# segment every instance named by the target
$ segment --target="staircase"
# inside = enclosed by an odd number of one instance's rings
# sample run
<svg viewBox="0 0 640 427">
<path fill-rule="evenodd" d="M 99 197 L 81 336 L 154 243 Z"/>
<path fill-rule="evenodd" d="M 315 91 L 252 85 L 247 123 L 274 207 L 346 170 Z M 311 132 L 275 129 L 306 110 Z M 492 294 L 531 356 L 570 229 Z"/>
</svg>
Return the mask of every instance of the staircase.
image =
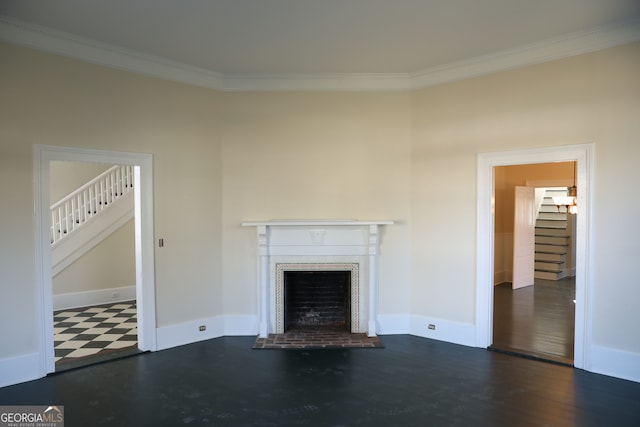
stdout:
<svg viewBox="0 0 640 427">
<path fill-rule="evenodd" d="M 133 166 L 122 166 L 116 165 L 85 184 L 50 207 L 51 223 L 51 245 L 52 271 L 53 277 L 102 241 L 132 218 L 134 213 L 134 203 L 133 194 L 134 175 Z"/>
<path fill-rule="evenodd" d="M 571 236 L 567 230 L 568 222 L 567 214 L 562 207 L 560 212 L 553 202 L 552 197 L 555 196 L 566 195 L 568 190 L 564 187 L 559 188 L 550 188 L 546 189 L 543 200 L 538 213 L 535 230 L 535 270 L 534 277 L 538 279 L 558 280 L 568 275 L 567 261 Z"/>
</svg>

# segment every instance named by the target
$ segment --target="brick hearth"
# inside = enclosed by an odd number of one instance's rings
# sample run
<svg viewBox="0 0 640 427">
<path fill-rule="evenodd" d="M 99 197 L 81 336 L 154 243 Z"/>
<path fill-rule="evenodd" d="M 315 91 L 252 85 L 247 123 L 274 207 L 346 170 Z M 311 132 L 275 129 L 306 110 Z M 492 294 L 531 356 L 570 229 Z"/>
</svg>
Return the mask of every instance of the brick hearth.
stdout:
<svg viewBox="0 0 640 427">
<path fill-rule="evenodd" d="M 350 333 L 344 329 L 318 328 L 307 327 L 293 329 L 281 334 L 269 334 L 267 338 L 260 338 L 258 337 L 253 347 L 255 349 L 313 349 L 346 348 L 385 348 L 378 336 L 369 337 L 364 333 Z"/>
</svg>

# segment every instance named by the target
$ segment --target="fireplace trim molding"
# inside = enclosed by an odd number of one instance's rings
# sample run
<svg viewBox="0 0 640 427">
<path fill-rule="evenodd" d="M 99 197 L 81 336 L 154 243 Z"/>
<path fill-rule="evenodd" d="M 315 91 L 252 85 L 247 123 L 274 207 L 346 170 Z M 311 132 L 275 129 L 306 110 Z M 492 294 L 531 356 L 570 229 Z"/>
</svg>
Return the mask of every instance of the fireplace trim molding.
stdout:
<svg viewBox="0 0 640 427">
<path fill-rule="evenodd" d="M 391 220 L 370 221 L 348 220 L 271 220 L 246 222 L 241 225 L 247 227 L 257 227 L 257 275 L 259 319 L 259 338 L 266 338 L 271 333 L 278 333 L 277 310 L 277 288 L 276 265 L 281 264 L 285 265 L 302 264 L 308 265 L 315 264 L 318 269 L 323 264 L 338 265 L 358 264 L 358 323 L 352 326 L 352 330 L 366 332 L 369 337 L 377 336 L 378 274 L 380 235 L 380 226 L 394 224 Z"/>
</svg>

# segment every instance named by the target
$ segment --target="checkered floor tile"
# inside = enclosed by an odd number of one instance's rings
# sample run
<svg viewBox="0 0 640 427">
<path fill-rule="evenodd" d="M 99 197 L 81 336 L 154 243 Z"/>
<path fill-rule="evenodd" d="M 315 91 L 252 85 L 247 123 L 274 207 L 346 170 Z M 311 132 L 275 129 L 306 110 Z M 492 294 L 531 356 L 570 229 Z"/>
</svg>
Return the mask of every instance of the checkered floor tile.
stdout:
<svg viewBox="0 0 640 427">
<path fill-rule="evenodd" d="M 137 329 L 136 306 L 135 301 L 80 308 L 63 310 L 54 312 L 54 341 L 55 361 L 56 365 L 77 361 L 81 358 L 126 349 L 137 346 Z"/>
</svg>

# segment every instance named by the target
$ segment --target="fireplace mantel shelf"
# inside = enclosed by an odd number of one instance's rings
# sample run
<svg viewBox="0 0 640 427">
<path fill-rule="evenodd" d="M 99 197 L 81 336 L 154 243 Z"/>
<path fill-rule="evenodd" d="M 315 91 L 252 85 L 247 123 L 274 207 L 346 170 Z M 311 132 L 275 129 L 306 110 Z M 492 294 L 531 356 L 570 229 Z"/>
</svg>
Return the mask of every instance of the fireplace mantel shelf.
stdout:
<svg viewBox="0 0 640 427">
<path fill-rule="evenodd" d="M 243 222 L 241 226 L 322 226 L 355 226 L 378 225 L 390 225 L 395 223 L 391 220 L 365 220 L 343 219 L 337 219 L 335 220 L 277 220 L 255 221 Z"/>
</svg>

